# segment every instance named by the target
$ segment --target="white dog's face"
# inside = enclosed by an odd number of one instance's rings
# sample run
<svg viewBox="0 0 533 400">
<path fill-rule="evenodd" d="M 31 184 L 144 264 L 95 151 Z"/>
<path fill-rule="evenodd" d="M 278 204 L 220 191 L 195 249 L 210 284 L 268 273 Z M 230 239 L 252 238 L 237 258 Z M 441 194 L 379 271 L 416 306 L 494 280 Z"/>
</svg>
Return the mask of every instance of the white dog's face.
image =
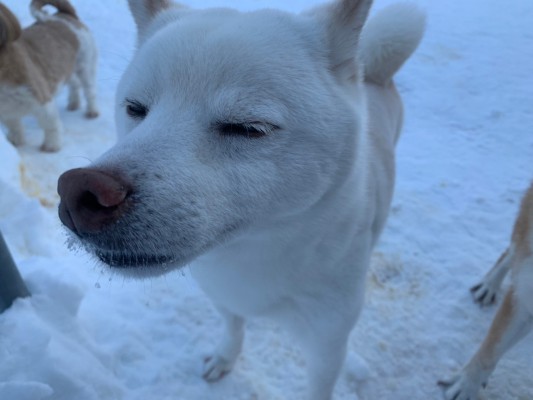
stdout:
<svg viewBox="0 0 533 400">
<path fill-rule="evenodd" d="M 117 221 L 96 234 L 82 235 L 84 245 L 108 264 L 119 267 L 150 267 L 150 273 L 164 272 L 162 265 L 180 266 L 231 237 L 242 234 L 247 230 L 309 209 L 342 182 L 352 165 L 356 134 L 363 123 L 356 110 L 358 79 L 343 81 L 331 66 L 331 49 L 327 44 L 327 30 L 316 16 L 295 16 L 273 11 L 263 11 L 243 14 L 230 10 L 193 11 L 185 9 L 170 10 L 152 24 L 137 53 L 121 80 L 117 93 L 116 116 L 119 138 L 118 143 L 91 166 L 100 170 L 111 171 L 125 178 L 133 187 L 127 198 L 128 208 Z"/>
</svg>

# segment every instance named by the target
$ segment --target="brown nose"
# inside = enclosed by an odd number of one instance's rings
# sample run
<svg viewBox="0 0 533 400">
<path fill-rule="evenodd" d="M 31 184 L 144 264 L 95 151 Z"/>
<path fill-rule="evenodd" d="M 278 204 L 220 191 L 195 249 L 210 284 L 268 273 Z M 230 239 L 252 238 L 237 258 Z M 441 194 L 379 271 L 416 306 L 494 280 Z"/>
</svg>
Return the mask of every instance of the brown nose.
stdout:
<svg viewBox="0 0 533 400">
<path fill-rule="evenodd" d="M 70 170 L 61 175 L 58 182 L 58 190 L 61 200 L 59 207 L 59 216 L 64 225 L 77 234 L 90 233 L 96 233 L 117 220 L 124 212 L 126 203 L 125 201 L 130 191 L 130 186 L 118 177 L 110 173 L 88 168 L 80 168 Z"/>
</svg>

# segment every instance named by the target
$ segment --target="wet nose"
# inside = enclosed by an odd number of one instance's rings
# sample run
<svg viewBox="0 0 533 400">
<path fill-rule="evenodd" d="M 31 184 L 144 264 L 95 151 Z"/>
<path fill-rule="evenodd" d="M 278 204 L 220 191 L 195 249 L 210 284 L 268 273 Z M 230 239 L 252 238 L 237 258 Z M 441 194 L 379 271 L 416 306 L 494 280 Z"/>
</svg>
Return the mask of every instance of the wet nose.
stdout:
<svg viewBox="0 0 533 400">
<path fill-rule="evenodd" d="M 77 234 L 90 233 L 96 233 L 113 223 L 123 214 L 126 208 L 126 199 L 132 188 L 122 179 L 112 173 L 88 168 L 79 168 L 67 171 L 60 176 L 58 183 L 58 192 L 60 196 L 59 216 L 64 225 Z"/>
</svg>

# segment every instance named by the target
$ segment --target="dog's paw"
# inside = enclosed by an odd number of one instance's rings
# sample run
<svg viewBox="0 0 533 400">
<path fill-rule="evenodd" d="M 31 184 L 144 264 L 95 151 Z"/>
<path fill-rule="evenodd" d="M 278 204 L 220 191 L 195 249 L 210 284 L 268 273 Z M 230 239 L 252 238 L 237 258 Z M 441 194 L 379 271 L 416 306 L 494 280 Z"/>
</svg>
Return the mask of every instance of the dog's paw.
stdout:
<svg viewBox="0 0 533 400">
<path fill-rule="evenodd" d="M 46 143 L 46 142 L 41 145 L 40 150 L 43 152 L 52 153 L 57 152 L 61 149 L 61 145 L 58 143 Z"/>
<path fill-rule="evenodd" d="M 449 379 L 442 380 L 437 383 L 442 388 L 445 400 L 478 400 L 478 393 L 481 386 L 485 387 L 485 384 L 481 385 L 469 379 L 463 374 L 461 374 Z"/>
<path fill-rule="evenodd" d="M 88 119 L 94 119 L 98 117 L 99 116 L 99 112 L 96 110 L 90 110 L 85 113 L 85 117 Z"/>
<path fill-rule="evenodd" d="M 481 306 L 489 306 L 494 304 L 496 300 L 498 290 L 498 286 L 493 284 L 490 281 L 484 280 L 478 284 L 474 286 L 470 289 L 474 300 L 477 303 Z"/>
<path fill-rule="evenodd" d="M 79 109 L 80 108 L 80 104 L 79 100 L 71 100 L 67 105 L 67 110 L 70 111 L 75 111 Z"/>
<path fill-rule="evenodd" d="M 213 382 L 217 381 L 221 379 L 225 376 L 232 370 L 234 363 L 218 355 L 208 357 L 204 359 L 204 370 L 202 375 L 205 380 L 209 382 Z"/>
</svg>

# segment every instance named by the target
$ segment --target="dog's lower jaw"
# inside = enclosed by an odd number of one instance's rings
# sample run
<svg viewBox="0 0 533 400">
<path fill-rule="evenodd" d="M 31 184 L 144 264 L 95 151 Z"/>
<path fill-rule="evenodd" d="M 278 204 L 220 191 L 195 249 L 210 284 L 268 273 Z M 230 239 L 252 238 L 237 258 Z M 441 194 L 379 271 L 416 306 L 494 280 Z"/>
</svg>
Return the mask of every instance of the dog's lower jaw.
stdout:
<svg viewBox="0 0 533 400">
<path fill-rule="evenodd" d="M 155 260 L 157 256 L 146 257 L 145 261 L 134 266 L 114 262 L 110 264 L 97 255 L 94 255 L 97 261 L 114 273 L 116 273 L 126 278 L 139 279 L 152 278 L 162 276 L 168 274 L 169 272 L 178 270 L 184 266 L 187 263 L 183 262 L 175 261 L 172 259 L 165 257 L 161 258 L 168 261 L 157 263 Z"/>
<path fill-rule="evenodd" d="M 176 256 L 169 254 L 160 254 L 144 252 L 116 251 L 105 249 L 92 242 L 89 238 L 85 237 L 66 229 L 67 237 L 67 245 L 71 251 L 82 250 L 95 260 L 101 265 L 111 270 L 127 277 L 138 278 L 144 278 L 161 276 L 172 270 L 178 269 L 187 263 Z"/>
<path fill-rule="evenodd" d="M 148 267 L 146 268 L 163 267 L 169 264 L 175 263 L 175 258 L 167 255 L 145 254 L 112 253 L 100 252 L 96 251 L 96 255 L 102 262 L 111 267 L 120 269 L 129 268 Z"/>
</svg>

